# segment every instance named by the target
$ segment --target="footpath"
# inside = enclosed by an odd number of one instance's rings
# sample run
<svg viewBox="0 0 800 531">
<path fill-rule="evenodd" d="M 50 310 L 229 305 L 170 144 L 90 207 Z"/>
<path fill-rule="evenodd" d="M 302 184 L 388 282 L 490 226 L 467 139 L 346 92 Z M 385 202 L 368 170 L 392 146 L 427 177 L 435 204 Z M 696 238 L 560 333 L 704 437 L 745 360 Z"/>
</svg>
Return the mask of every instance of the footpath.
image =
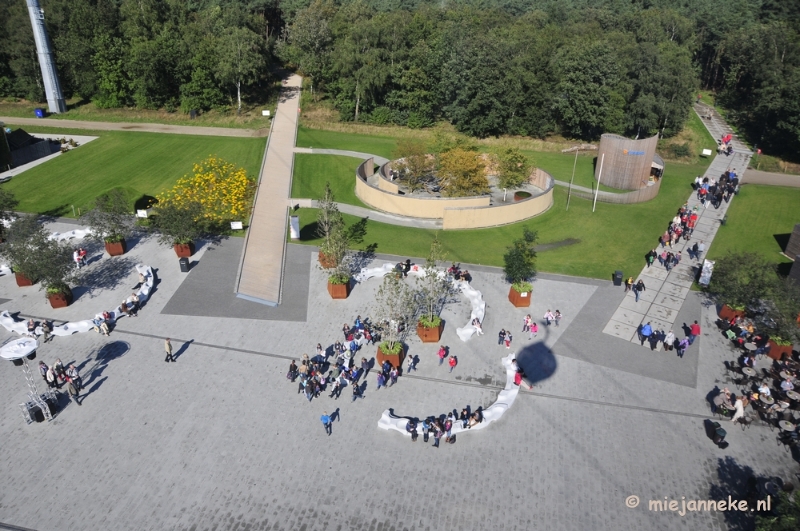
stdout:
<svg viewBox="0 0 800 531">
<path fill-rule="evenodd" d="M 691 210 L 698 205 L 698 221 L 690 241 L 681 241 L 670 249 L 673 253 L 680 250 L 682 258 L 680 263 L 669 271 L 656 262 L 650 267 L 644 266 L 640 273 L 634 277 L 634 282 L 641 279 L 647 288 L 640 295 L 638 303 L 632 291 L 628 292 L 602 332 L 639 345 L 638 328 L 649 322 L 654 330 L 674 331 L 677 338 L 684 337 L 686 323 L 676 323 L 678 314 L 702 266 L 702 257 L 698 260 L 690 259 L 687 250 L 696 242 L 704 242 L 707 254 L 719 227 L 725 218 L 729 204 L 724 202 L 716 210 L 708 201 L 704 207 L 701 203 L 693 191 L 686 202 Z M 753 153 L 734 136 L 733 141 L 734 151 L 733 155 L 718 154 L 706 171 L 703 176 L 718 179 L 728 169 L 735 170 L 741 182 Z M 698 104 L 695 109 L 711 134 L 716 139 L 733 132 L 718 114 Z M 653 249 L 660 246 L 657 242 L 658 235 L 654 235 Z M 644 255 L 651 249 L 642 249 L 642 258 L 644 263 Z M 665 230 L 671 220 L 665 219 L 664 224 Z M 650 349 L 649 342 L 643 345 Z"/>
<path fill-rule="evenodd" d="M 21 126 L 38 126 L 59 128 L 82 129 L 104 131 L 123 131 L 146 132 L 206 136 L 241 137 L 267 137 L 269 132 L 269 128 L 262 128 L 258 130 L 200 126 L 189 126 L 149 123 L 113 122 L 101 122 L 77 120 L 25 118 L 0 116 L 0 122 Z"/>
</svg>

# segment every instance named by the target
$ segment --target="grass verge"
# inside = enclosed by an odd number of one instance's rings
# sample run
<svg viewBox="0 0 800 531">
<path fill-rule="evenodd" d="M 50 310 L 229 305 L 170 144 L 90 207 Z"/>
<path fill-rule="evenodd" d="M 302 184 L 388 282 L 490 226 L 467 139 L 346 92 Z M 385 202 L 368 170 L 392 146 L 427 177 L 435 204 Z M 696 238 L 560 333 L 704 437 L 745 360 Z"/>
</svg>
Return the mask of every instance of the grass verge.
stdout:
<svg viewBox="0 0 800 531">
<path fill-rule="evenodd" d="M 356 158 L 345 156 L 310 154 L 295 153 L 294 170 L 292 180 L 292 197 L 297 199 L 308 198 L 316 200 L 322 197 L 325 183 L 329 181 L 336 201 L 359 206 L 368 207 L 355 196 L 355 169 L 361 161 Z"/>
</svg>

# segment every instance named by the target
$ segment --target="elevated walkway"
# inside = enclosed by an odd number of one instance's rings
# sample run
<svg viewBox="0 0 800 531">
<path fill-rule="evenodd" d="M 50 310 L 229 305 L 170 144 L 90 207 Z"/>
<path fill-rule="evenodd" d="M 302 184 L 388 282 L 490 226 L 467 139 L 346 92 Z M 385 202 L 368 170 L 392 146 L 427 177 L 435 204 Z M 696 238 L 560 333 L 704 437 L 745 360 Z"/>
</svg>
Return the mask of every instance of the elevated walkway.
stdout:
<svg viewBox="0 0 800 531">
<path fill-rule="evenodd" d="M 293 153 L 297 130 L 300 92 L 302 77 L 290 74 L 284 81 L 266 150 L 253 209 L 235 289 L 237 296 L 252 301 L 275 306 L 280 303 L 288 218 L 288 201 L 290 196 L 293 165 Z"/>
</svg>

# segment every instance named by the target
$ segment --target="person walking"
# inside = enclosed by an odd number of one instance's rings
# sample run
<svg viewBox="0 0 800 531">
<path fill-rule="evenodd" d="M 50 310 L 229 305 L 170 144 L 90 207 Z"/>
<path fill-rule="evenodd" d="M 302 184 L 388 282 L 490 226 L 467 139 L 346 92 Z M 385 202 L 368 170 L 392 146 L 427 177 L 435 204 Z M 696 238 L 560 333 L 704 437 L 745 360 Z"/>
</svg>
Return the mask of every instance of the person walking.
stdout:
<svg viewBox="0 0 800 531">
<path fill-rule="evenodd" d="M 498 334 L 498 345 L 502 345 L 504 343 L 506 332 L 504 329 L 501 329 Z"/>
<path fill-rule="evenodd" d="M 439 448 L 440 439 L 443 433 L 442 428 L 438 420 L 435 420 L 432 427 L 434 434 L 433 433 L 434 439 L 434 443 L 432 447 Z"/>
<path fill-rule="evenodd" d="M 390 387 L 397 383 L 397 381 L 399 374 L 398 370 L 396 367 L 392 367 L 389 373 L 389 378 L 390 382 L 389 387 Z"/>
<path fill-rule="evenodd" d="M 682 358 L 685 352 L 690 344 L 689 338 L 683 338 L 678 344 L 676 348 L 677 353 L 678 357 Z"/>
<path fill-rule="evenodd" d="M 78 391 L 83 390 L 82 380 L 77 369 L 74 364 L 70 364 L 66 372 L 67 377 L 68 381 L 72 382 Z"/>
<path fill-rule="evenodd" d="M 555 324 L 558 328 L 561 319 L 563 317 L 560 311 L 558 310 L 557 309 L 554 316 Z"/>
<path fill-rule="evenodd" d="M 170 340 L 170 338 L 166 338 L 165 341 L 164 346 L 166 355 L 165 360 L 165 362 L 175 362 L 175 360 L 173 356 L 173 351 L 172 346 Z"/>
<path fill-rule="evenodd" d="M 427 443 L 429 440 L 429 432 L 431 428 L 431 424 L 429 419 L 426 418 L 422 423 L 423 437 L 424 442 Z"/>
<path fill-rule="evenodd" d="M 340 379 L 336 379 L 333 384 L 333 387 L 331 392 L 329 396 L 330 398 L 334 398 L 336 401 L 340 397 L 341 391 L 341 384 L 339 380 Z"/>
<path fill-rule="evenodd" d="M 633 286 L 633 283 L 634 281 L 632 276 L 625 281 L 625 292 L 626 292 L 630 291 Z"/>
<path fill-rule="evenodd" d="M 321 421 L 324 427 L 326 433 L 329 437 L 332 433 L 332 424 L 331 419 L 326 410 L 320 418 Z"/>
<path fill-rule="evenodd" d="M 50 388 L 59 388 L 56 375 L 51 366 L 46 372 L 46 378 L 45 378 L 47 383 Z"/>
<path fill-rule="evenodd" d="M 290 366 L 287 373 L 287 378 L 292 382 L 294 382 L 298 374 L 298 369 L 295 360 L 291 360 Z"/>
<path fill-rule="evenodd" d="M 359 398 L 363 398 L 363 396 L 361 392 L 361 387 L 358 383 L 353 383 L 352 386 L 352 401 L 354 402 Z"/>
<path fill-rule="evenodd" d="M 634 287 L 633 290 L 635 297 L 635 302 L 638 302 L 639 299 L 642 292 L 643 292 L 647 289 L 646 288 L 644 283 L 640 278 Z"/>
<path fill-rule="evenodd" d="M 688 342 L 690 346 L 701 333 L 701 328 L 696 319 L 690 327 L 690 333 Z"/>
<path fill-rule="evenodd" d="M 451 356 L 448 363 L 449 363 L 450 368 L 449 371 L 451 374 L 453 370 L 456 366 L 458 362 L 457 361 L 457 357 L 455 356 Z"/>
<path fill-rule="evenodd" d="M 530 318 L 530 313 L 523 318 L 523 323 L 522 332 L 526 332 L 529 331 L 531 319 Z"/>
<path fill-rule="evenodd" d="M 439 363 L 440 367 L 443 363 L 444 359 L 447 355 L 447 351 L 445 346 L 444 345 L 440 345 L 440 349 L 439 349 L 437 354 L 439 358 Z"/>
<path fill-rule="evenodd" d="M 645 342 L 649 340 L 652 333 L 653 333 L 651 323 L 647 322 L 645 325 L 641 326 L 640 331 L 640 337 L 641 343 L 643 346 Z"/>
<path fill-rule="evenodd" d="M 377 386 L 376 390 L 378 390 L 382 387 L 385 387 L 386 382 L 386 378 L 382 372 L 381 372 L 377 374 Z"/>
<path fill-rule="evenodd" d="M 51 334 L 52 330 L 50 326 L 46 320 L 43 320 L 40 326 L 43 336 L 43 342 L 46 343 L 52 339 L 52 335 Z"/>
<path fill-rule="evenodd" d="M 665 337 L 663 341 L 665 351 L 669 351 L 673 350 L 675 341 L 675 335 L 673 330 L 669 330 Z"/>
<path fill-rule="evenodd" d="M 44 361 L 40 361 L 39 364 L 39 370 L 43 380 L 47 383 L 47 373 L 49 369 L 49 368 L 45 363 Z"/>
<path fill-rule="evenodd" d="M 702 240 L 697 244 L 697 248 L 695 252 L 695 259 L 699 262 L 702 256 L 705 251 L 705 245 L 703 240 Z"/>
<path fill-rule="evenodd" d="M 411 355 L 409 355 L 407 361 L 407 369 L 406 373 L 409 374 L 413 371 L 417 370 L 416 367 L 417 362 L 419 358 L 417 356 Z"/>
<path fill-rule="evenodd" d="M 529 331 L 529 340 L 533 339 L 533 338 L 537 337 L 538 333 L 538 325 L 536 322 L 532 322 Z"/>
<path fill-rule="evenodd" d="M 369 363 L 366 358 L 362 357 L 360 364 L 361 368 L 361 372 L 360 376 L 366 379 L 367 376 L 370 370 L 370 366 Z"/>
<path fill-rule="evenodd" d="M 505 349 L 509 349 L 513 338 L 511 332 L 507 330 L 505 337 Z"/>
<path fill-rule="evenodd" d="M 551 322 L 555 319 L 555 317 L 549 308 L 545 314 L 544 314 L 543 318 L 544 318 L 546 322 L 546 326 L 549 326 Z"/>
<path fill-rule="evenodd" d="M 67 391 L 69 396 L 71 400 L 74 400 L 77 405 L 80 406 L 82 405 L 78 398 L 79 398 L 78 391 L 73 383 L 69 379 L 66 384 Z"/>
</svg>

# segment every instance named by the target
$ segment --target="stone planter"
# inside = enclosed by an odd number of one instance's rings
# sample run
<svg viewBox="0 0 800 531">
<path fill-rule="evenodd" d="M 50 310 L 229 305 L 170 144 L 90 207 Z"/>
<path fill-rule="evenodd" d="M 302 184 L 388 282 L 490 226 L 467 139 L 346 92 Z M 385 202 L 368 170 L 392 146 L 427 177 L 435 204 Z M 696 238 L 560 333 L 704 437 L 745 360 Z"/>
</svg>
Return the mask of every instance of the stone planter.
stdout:
<svg viewBox="0 0 800 531">
<path fill-rule="evenodd" d="M 327 287 L 328 291 L 332 299 L 346 299 L 349 295 L 351 291 L 351 282 L 348 281 L 346 284 L 333 284 L 328 280 Z"/>
<path fill-rule="evenodd" d="M 718 313 L 719 317 L 724 320 L 728 321 L 733 318 L 745 317 L 745 311 L 741 310 L 736 310 L 732 308 L 727 305 L 722 305 Z"/>
<path fill-rule="evenodd" d="M 516 307 L 529 307 L 531 302 L 531 292 L 520 293 L 513 289 L 513 286 L 509 291 L 508 300 Z"/>
<path fill-rule="evenodd" d="M 417 327 L 417 334 L 423 343 L 439 343 L 445 324 L 443 319 L 438 327 L 426 327 L 418 322 Z"/>
<path fill-rule="evenodd" d="M 767 343 L 771 346 L 768 352 L 768 355 L 771 359 L 779 361 L 785 357 L 791 358 L 793 346 L 791 345 L 781 346 L 777 345 L 774 341 L 770 339 Z"/>
<path fill-rule="evenodd" d="M 318 254 L 318 259 L 320 266 L 324 269 L 331 269 L 337 266 L 333 257 L 329 257 L 324 253 L 320 251 Z"/>
<path fill-rule="evenodd" d="M 404 344 L 402 348 L 398 354 L 385 354 L 379 346 L 376 358 L 378 363 L 379 368 L 385 361 L 389 361 L 390 364 L 394 367 L 400 369 L 404 360 L 406 352 L 406 347 Z"/>
<path fill-rule="evenodd" d="M 195 246 L 193 242 L 186 244 L 174 244 L 173 248 L 177 256 L 181 258 L 186 257 L 186 258 L 190 257 L 194 254 L 195 250 Z"/>
<path fill-rule="evenodd" d="M 126 243 L 124 239 L 118 242 L 105 242 L 105 249 L 107 253 L 111 256 L 118 256 L 124 254 L 127 250 Z"/>
<path fill-rule="evenodd" d="M 51 307 L 55 309 L 60 308 L 66 307 L 73 302 L 73 296 L 71 290 L 67 293 L 48 293 L 47 298 L 50 303 Z"/>
<path fill-rule="evenodd" d="M 15 272 L 15 278 L 16 282 L 19 287 L 24 287 L 31 286 L 35 283 L 33 281 L 27 278 L 27 277 L 20 273 Z"/>
</svg>

